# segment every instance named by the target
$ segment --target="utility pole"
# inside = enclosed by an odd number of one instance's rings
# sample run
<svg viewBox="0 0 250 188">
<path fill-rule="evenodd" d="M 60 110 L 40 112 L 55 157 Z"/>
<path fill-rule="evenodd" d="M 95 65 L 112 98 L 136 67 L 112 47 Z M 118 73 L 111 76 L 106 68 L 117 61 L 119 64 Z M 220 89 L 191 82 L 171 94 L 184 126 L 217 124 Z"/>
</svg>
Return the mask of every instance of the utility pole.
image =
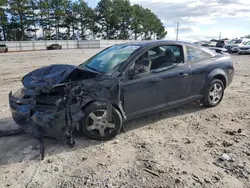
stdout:
<svg viewBox="0 0 250 188">
<path fill-rule="evenodd" d="M 219 40 L 221 40 L 221 31 L 219 34 Z"/>
<path fill-rule="evenodd" d="M 178 41 L 179 28 L 179 22 L 177 23 L 176 34 L 176 40 Z"/>
</svg>

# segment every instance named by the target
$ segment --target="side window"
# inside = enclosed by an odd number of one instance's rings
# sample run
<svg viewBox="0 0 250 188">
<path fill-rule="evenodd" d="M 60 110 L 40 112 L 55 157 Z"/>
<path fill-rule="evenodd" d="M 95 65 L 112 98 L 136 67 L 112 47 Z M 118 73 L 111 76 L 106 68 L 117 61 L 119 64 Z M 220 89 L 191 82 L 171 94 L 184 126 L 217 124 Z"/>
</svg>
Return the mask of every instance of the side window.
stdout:
<svg viewBox="0 0 250 188">
<path fill-rule="evenodd" d="M 208 53 L 200 49 L 191 47 L 189 46 L 185 47 L 187 48 L 187 54 L 189 63 L 190 62 L 202 60 L 206 59 L 211 57 L 212 56 Z"/>
<path fill-rule="evenodd" d="M 169 50 L 171 50 L 173 52 L 176 59 L 176 63 L 180 63 L 185 61 L 182 60 L 184 60 L 183 55 L 183 51 L 182 46 L 172 45 L 167 45 L 169 46 L 164 46 L 162 47 L 166 50 L 164 51 Z"/>
<path fill-rule="evenodd" d="M 149 57 L 153 57 L 157 55 L 157 52 L 152 50 L 150 50 L 148 51 Z"/>
<path fill-rule="evenodd" d="M 143 71 L 137 71 L 140 72 L 140 73 L 145 71 L 145 70 L 149 72 L 149 71 L 159 69 L 171 67 L 175 64 L 178 63 L 182 63 L 184 62 L 184 58 L 183 49 L 182 45 L 161 45 L 152 48 L 147 51 L 142 55 L 141 55 L 135 63 L 135 67 L 138 68 L 144 68 Z"/>
</svg>

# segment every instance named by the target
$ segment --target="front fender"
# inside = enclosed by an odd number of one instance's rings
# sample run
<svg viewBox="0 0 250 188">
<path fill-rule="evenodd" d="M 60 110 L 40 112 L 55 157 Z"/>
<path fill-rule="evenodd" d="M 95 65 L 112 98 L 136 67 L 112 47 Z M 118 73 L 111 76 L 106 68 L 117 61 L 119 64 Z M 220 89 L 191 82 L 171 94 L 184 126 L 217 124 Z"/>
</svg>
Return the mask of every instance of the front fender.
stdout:
<svg viewBox="0 0 250 188">
<path fill-rule="evenodd" d="M 111 102 L 112 106 L 118 110 L 121 114 L 122 118 L 125 119 L 127 118 L 125 113 L 121 104 L 118 104 L 114 102 Z M 107 104 L 108 102 L 109 101 L 97 100 L 93 100 L 95 99 L 92 100 L 87 102 L 82 108 L 83 112 L 84 110 L 84 109 L 92 103 L 97 102 L 103 103 Z"/>
</svg>

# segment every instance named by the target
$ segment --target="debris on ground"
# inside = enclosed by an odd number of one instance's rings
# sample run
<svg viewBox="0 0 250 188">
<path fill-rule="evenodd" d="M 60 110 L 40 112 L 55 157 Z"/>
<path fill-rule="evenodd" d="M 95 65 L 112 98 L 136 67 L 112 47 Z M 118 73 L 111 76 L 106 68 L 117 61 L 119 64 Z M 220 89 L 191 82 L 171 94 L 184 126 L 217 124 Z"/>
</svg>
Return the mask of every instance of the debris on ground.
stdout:
<svg viewBox="0 0 250 188">
<path fill-rule="evenodd" d="M 178 177 L 177 179 L 176 177 L 175 182 L 177 184 L 181 183 L 181 181 Z"/>
<path fill-rule="evenodd" d="M 225 147 L 229 147 L 233 145 L 233 143 L 228 141 L 225 141 L 225 139 L 222 143 L 223 146 Z"/>
<path fill-rule="evenodd" d="M 201 179 L 197 176 L 193 174 L 192 175 L 193 180 L 194 180 L 200 184 L 202 185 L 203 184 L 202 180 L 199 180 Z"/>
<path fill-rule="evenodd" d="M 230 161 L 231 159 L 231 158 L 228 154 L 225 153 L 223 154 L 218 158 L 222 161 Z"/>
<path fill-rule="evenodd" d="M 215 143 L 211 141 L 207 141 L 205 145 L 205 147 L 211 148 L 215 146 L 216 144 Z"/>
<path fill-rule="evenodd" d="M 143 170 L 152 174 L 155 176 L 156 176 L 160 177 L 161 176 L 157 173 L 147 168 L 143 168 Z"/>
</svg>

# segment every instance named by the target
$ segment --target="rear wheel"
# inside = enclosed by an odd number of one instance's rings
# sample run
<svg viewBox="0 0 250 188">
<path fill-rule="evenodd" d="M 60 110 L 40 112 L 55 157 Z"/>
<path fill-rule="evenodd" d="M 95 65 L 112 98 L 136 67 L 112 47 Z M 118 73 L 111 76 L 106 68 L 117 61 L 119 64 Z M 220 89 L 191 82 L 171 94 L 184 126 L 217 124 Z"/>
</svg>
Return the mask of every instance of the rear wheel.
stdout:
<svg viewBox="0 0 250 188">
<path fill-rule="evenodd" d="M 81 131 L 88 137 L 95 140 L 108 140 L 113 138 L 120 132 L 122 124 L 122 118 L 120 113 L 117 109 L 113 108 L 112 109 L 112 116 L 111 121 L 107 121 L 107 115 L 106 105 L 103 103 L 95 102 L 87 106 L 83 111 L 85 115 L 85 116 L 79 123 Z"/>
<path fill-rule="evenodd" d="M 215 79 L 211 81 L 206 89 L 205 95 L 204 96 L 201 102 L 202 102 L 203 105 L 207 107 L 214 107 L 221 103 L 222 98 L 223 100 L 224 90 L 224 85 L 222 81 L 218 79 Z"/>
</svg>

